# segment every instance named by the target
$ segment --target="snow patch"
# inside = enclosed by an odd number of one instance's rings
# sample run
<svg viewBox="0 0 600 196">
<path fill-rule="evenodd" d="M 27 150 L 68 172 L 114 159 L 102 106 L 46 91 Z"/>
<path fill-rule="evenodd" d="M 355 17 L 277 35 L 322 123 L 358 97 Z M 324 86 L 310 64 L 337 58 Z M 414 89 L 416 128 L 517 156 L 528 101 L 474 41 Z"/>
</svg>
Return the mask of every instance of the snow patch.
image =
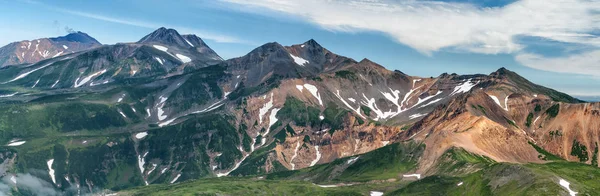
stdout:
<svg viewBox="0 0 600 196">
<path fill-rule="evenodd" d="M 65 45 L 63 45 L 61 46 L 65 49 L 68 49 L 69 47 Z"/>
<path fill-rule="evenodd" d="M 504 107 L 507 112 L 509 109 L 508 104 L 509 96 L 508 94 L 505 98 L 505 103 L 504 101 L 505 106 L 506 107 Z"/>
<path fill-rule="evenodd" d="M 388 145 L 390 141 L 382 141 L 383 146 L 387 146 Z"/>
<path fill-rule="evenodd" d="M 304 66 L 304 65 L 309 63 L 310 62 L 300 57 L 295 56 L 291 54 L 290 55 L 296 64 L 301 65 L 299 66 Z"/>
<path fill-rule="evenodd" d="M 154 59 L 162 65 L 164 65 L 163 62 L 163 60 L 162 59 L 158 57 L 154 57 Z"/>
<path fill-rule="evenodd" d="M 301 85 L 296 85 L 296 88 L 301 92 L 302 92 L 304 87 Z"/>
<path fill-rule="evenodd" d="M 127 95 L 125 94 L 122 95 L 122 96 L 118 98 L 117 102 L 119 103 L 122 102 L 123 98 Z"/>
<path fill-rule="evenodd" d="M 460 182 L 456 185 L 459 186 L 463 185 L 463 182 Z"/>
<path fill-rule="evenodd" d="M 122 118 L 127 118 L 127 117 L 123 112 L 119 110 L 118 112 L 124 117 Z"/>
<path fill-rule="evenodd" d="M 173 118 L 164 122 L 158 124 L 160 125 L 157 126 L 161 127 L 171 124 L 173 121 L 177 119 L 178 118 Z"/>
<path fill-rule="evenodd" d="M 19 146 L 27 142 L 25 141 L 11 141 L 10 143 L 5 146 Z"/>
<path fill-rule="evenodd" d="M 455 94 L 468 92 L 469 91 L 476 85 L 479 83 L 474 83 L 470 81 L 473 79 L 468 79 L 467 81 L 455 87 L 453 92 L 449 95 L 451 96 Z"/>
<path fill-rule="evenodd" d="M 419 174 L 406 174 L 402 176 L 406 178 L 411 177 L 416 177 L 418 179 L 422 178 L 421 177 L 421 175 Z"/>
<path fill-rule="evenodd" d="M 105 69 L 100 71 L 99 71 L 92 74 L 88 76 L 87 76 L 80 81 L 76 80 L 74 86 L 76 88 L 77 88 L 85 84 L 90 81 L 93 77 L 96 77 L 105 73 L 106 73 L 107 70 Z"/>
<path fill-rule="evenodd" d="M 167 166 L 165 169 L 164 167 L 161 171 L 161 174 L 164 174 L 168 168 Z"/>
<path fill-rule="evenodd" d="M 168 116 L 166 115 L 162 115 L 164 114 L 164 110 L 162 108 L 158 108 L 157 110 L 157 114 L 159 121 L 161 121 L 167 118 Z"/>
<path fill-rule="evenodd" d="M 320 115 L 319 118 L 320 120 L 324 120 L 324 116 L 322 115 Z"/>
<path fill-rule="evenodd" d="M 301 48 L 304 48 L 306 46 L 303 44 L 302 43 Z"/>
<path fill-rule="evenodd" d="M 411 115 L 410 114 L 409 119 L 412 119 L 410 120 L 421 117 L 426 115 L 428 114 L 418 113 L 416 114 Z"/>
<path fill-rule="evenodd" d="M 160 45 L 153 45 L 153 47 L 164 52 L 167 52 L 168 48 Z"/>
<path fill-rule="evenodd" d="M 192 61 L 191 58 L 188 57 L 184 55 L 180 54 L 176 54 L 176 55 L 183 63 L 187 63 Z"/>
<path fill-rule="evenodd" d="M 319 146 L 315 146 L 316 154 L 316 158 L 312 161 L 310 165 L 311 167 L 317 164 L 317 163 L 320 159 L 321 158 L 321 154 L 319 150 Z"/>
<path fill-rule="evenodd" d="M 347 164 L 350 164 L 354 162 L 359 159 L 359 156 L 351 158 L 348 160 L 347 159 Z"/>
<path fill-rule="evenodd" d="M 54 159 L 51 159 L 47 161 L 47 165 L 49 170 L 49 174 L 54 184 L 56 184 L 55 173 L 54 169 L 52 169 L 52 165 L 54 161 Z"/>
<path fill-rule="evenodd" d="M 59 52 L 52 57 L 53 58 L 54 58 L 61 55 L 63 52 L 64 51 L 61 51 Z"/>
<path fill-rule="evenodd" d="M 383 196 L 384 193 L 383 192 L 375 191 L 370 191 L 370 196 Z"/>
<path fill-rule="evenodd" d="M 559 184 L 568 190 L 570 195 L 573 196 L 574 196 L 579 192 L 576 192 L 570 189 L 570 183 L 563 179 L 560 179 Z"/>
<path fill-rule="evenodd" d="M 304 88 L 306 88 L 314 97 L 318 99 L 320 105 L 323 106 L 322 100 L 320 94 L 319 92 L 318 94 L 318 90 L 316 86 L 309 84 L 304 84 Z"/>
<path fill-rule="evenodd" d="M 357 101 L 353 98 L 348 98 L 348 100 L 354 103 Z"/>
<path fill-rule="evenodd" d="M 169 182 L 172 184 L 178 180 L 178 179 L 181 175 L 182 174 L 178 174 L 172 181 Z"/>
<path fill-rule="evenodd" d="M 338 187 L 338 185 L 316 185 L 322 188 L 331 188 Z"/>
<path fill-rule="evenodd" d="M 149 134 L 146 132 L 142 132 L 138 133 L 135 135 L 136 139 L 141 139 L 147 136 Z"/>
<path fill-rule="evenodd" d="M 148 153 L 147 151 L 142 157 L 142 155 L 138 155 L 138 166 L 141 173 L 143 176 L 145 168 L 144 167 L 145 162 L 145 158 Z"/>
<path fill-rule="evenodd" d="M 15 176 L 13 174 L 10 178 L 11 181 L 15 184 L 17 184 L 17 181 Z"/>
</svg>

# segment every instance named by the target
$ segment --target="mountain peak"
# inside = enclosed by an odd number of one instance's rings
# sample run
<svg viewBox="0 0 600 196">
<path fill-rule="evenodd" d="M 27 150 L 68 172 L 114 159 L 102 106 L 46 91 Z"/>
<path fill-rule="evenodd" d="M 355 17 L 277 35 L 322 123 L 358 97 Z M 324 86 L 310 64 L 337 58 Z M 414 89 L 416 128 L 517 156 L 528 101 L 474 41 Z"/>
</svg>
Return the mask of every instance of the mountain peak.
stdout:
<svg viewBox="0 0 600 196">
<path fill-rule="evenodd" d="M 71 33 L 65 36 L 62 36 L 54 38 L 48 38 L 52 41 L 57 42 L 76 42 L 88 44 L 97 45 L 101 45 L 101 43 L 99 42 L 94 38 L 83 32 L 79 31 L 76 32 L 72 33 Z"/>
<path fill-rule="evenodd" d="M 167 28 L 163 27 L 162 27 L 147 35 L 138 41 L 137 43 L 144 44 L 158 43 L 168 45 L 174 45 L 182 47 L 195 47 L 181 35 L 174 29 Z"/>
<path fill-rule="evenodd" d="M 303 45 L 307 45 L 309 46 L 321 48 L 322 46 L 313 39 L 311 39 L 303 43 Z"/>
</svg>

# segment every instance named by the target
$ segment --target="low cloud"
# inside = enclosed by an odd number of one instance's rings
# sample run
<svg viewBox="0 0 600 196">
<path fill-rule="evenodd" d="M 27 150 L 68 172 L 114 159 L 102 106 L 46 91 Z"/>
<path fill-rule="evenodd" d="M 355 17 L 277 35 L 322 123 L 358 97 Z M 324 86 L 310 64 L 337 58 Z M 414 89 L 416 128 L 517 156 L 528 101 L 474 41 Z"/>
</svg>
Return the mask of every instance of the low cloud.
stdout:
<svg viewBox="0 0 600 196">
<path fill-rule="evenodd" d="M 10 190 L 11 192 L 12 187 L 16 186 L 20 190 L 34 195 L 47 196 L 52 196 L 60 194 L 54 189 L 53 185 L 46 181 L 32 175 L 28 174 L 18 174 L 13 178 L 17 183 L 15 184 L 12 180 L 12 175 L 8 175 L 4 177 L 0 183 L 0 195 L 4 194 L 5 195 L 11 195 Z"/>
</svg>

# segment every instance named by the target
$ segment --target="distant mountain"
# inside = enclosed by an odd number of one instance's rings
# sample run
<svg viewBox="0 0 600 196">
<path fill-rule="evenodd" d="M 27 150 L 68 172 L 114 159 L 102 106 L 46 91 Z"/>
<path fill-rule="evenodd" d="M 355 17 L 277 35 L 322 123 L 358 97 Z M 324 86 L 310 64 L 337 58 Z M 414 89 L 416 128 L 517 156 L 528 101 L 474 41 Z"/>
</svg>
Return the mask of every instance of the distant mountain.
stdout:
<svg viewBox="0 0 600 196">
<path fill-rule="evenodd" d="M 0 150 L 0 173 L 18 193 L 27 194 L 26 180 L 20 176 L 33 176 L 54 189 L 70 194 L 104 191 L 110 192 L 153 184 L 171 184 L 193 179 L 229 176 L 253 176 L 242 178 L 212 179 L 188 182 L 194 186 L 155 186 L 125 190 L 143 195 L 173 189 L 189 190 L 191 194 L 215 189 L 224 194 L 275 194 L 289 190 L 267 187 L 280 185 L 301 192 L 331 188 L 344 195 L 374 191 L 398 194 L 430 194 L 466 191 L 474 195 L 513 194 L 564 194 L 559 178 L 570 181 L 578 192 L 594 195 L 600 187 L 590 181 L 599 177 L 597 129 L 600 125 L 600 104 L 583 102 L 566 94 L 535 84 L 503 67 L 492 73 L 469 75 L 447 74 L 424 78 L 390 70 L 366 58 L 359 61 L 333 53 L 313 40 L 289 46 L 273 42 L 258 47 L 241 57 L 225 60 L 195 35 L 181 35 L 173 29 L 160 28 L 135 43 L 108 45 L 44 60 L 30 65 L 3 67 L 0 73 L 0 142 L 6 146 Z M 257 187 L 255 192 L 245 192 L 240 189 L 222 189 L 237 183 L 249 187 Z M 578 183 L 577 175 L 585 176 Z M 264 177 L 271 180 L 262 185 Z"/>
<path fill-rule="evenodd" d="M 44 38 L 28 41 L 13 42 L 1 48 L 0 49 L 0 67 L 11 65 L 36 63 L 43 60 L 89 49 L 101 46 L 101 45 L 97 40 L 83 32 L 74 32 L 76 33 L 71 33 L 65 36 L 53 38 Z"/>
</svg>

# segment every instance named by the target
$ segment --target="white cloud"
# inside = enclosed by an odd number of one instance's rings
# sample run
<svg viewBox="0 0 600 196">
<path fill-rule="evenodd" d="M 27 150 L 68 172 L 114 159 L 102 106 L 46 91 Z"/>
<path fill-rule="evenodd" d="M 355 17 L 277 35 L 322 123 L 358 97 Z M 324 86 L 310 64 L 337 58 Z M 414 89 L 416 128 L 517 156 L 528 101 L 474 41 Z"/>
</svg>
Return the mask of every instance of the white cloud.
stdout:
<svg viewBox="0 0 600 196">
<path fill-rule="evenodd" d="M 373 31 L 385 33 L 397 41 L 428 55 L 441 50 L 447 50 L 488 54 L 519 54 L 518 60 L 528 66 L 544 70 L 575 73 L 583 73 L 583 68 L 594 69 L 600 66 L 597 62 L 598 56 L 593 56 L 597 52 L 592 52 L 571 57 L 546 59 L 542 57 L 523 53 L 524 45 L 519 44 L 515 39 L 519 36 L 534 36 L 566 43 L 576 43 L 600 48 L 600 37 L 589 32 L 600 32 L 600 1 L 592 0 L 521 0 L 502 7 L 478 7 L 472 4 L 414 0 L 398 1 L 376 0 L 305 0 L 301 1 L 281 0 L 221 0 L 249 10 L 261 8 L 298 17 L 332 31 L 350 32 Z M 566 63 L 565 59 L 574 60 L 579 57 L 590 58 L 573 62 Z M 565 63 L 562 68 L 554 65 Z M 545 66 L 541 62 L 553 65 Z"/>
<path fill-rule="evenodd" d="M 484 8 L 474 6 L 470 4 L 427 1 L 404 1 L 396 2 L 381 0 L 331 0 L 327 1 L 317 0 L 291 1 L 287 0 L 223 0 L 232 3 L 247 6 L 251 8 L 261 7 L 297 16 L 328 29 L 336 31 L 378 31 L 388 34 L 396 40 L 426 54 L 445 48 L 451 47 L 472 52 L 489 54 L 504 53 L 512 53 L 518 51 L 523 47 L 513 40 L 513 36 L 520 35 L 538 36 L 559 41 L 564 41 L 580 43 L 589 43 L 590 39 L 598 43 L 598 38 L 582 32 L 588 32 L 600 29 L 600 14 L 592 12 L 600 8 L 600 3 L 596 1 L 556 0 L 526 0 L 515 2 L 504 7 Z"/>
<path fill-rule="evenodd" d="M 527 53 L 522 53 L 515 56 L 515 59 L 522 64 L 529 67 L 542 70 L 558 72 L 571 73 L 586 75 L 591 75 L 600 77 L 600 50 L 594 50 L 578 54 L 562 57 L 544 57 L 540 55 Z"/>
</svg>

